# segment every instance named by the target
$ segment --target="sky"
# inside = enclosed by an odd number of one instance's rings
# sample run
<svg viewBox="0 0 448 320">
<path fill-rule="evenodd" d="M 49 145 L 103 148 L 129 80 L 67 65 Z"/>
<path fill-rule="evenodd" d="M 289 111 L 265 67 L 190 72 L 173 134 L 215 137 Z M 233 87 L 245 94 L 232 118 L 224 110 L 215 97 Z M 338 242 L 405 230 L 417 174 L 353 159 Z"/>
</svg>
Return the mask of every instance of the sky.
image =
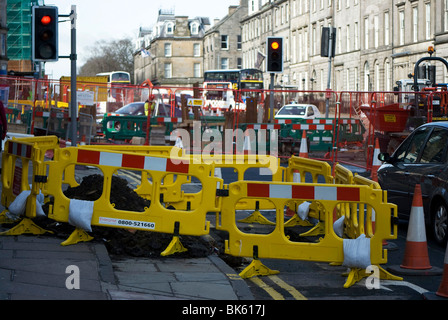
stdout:
<svg viewBox="0 0 448 320">
<path fill-rule="evenodd" d="M 239 0 L 151 0 L 45 0 L 45 5 L 49 6 L 53 5 L 58 7 L 59 15 L 66 15 L 70 14 L 72 4 L 76 6 L 77 14 L 76 32 L 77 64 L 78 69 L 89 59 L 89 52 L 96 41 L 103 40 L 107 41 L 128 38 L 132 40 L 136 39 L 140 27 L 151 27 L 157 20 L 159 9 L 174 9 L 175 15 L 193 17 L 200 16 L 210 18 L 211 24 L 215 18 L 220 19 L 227 15 L 229 6 L 239 4 Z M 65 58 L 55 62 L 47 62 L 45 68 L 49 78 L 58 79 L 62 76 L 70 76 L 70 60 Z M 59 56 L 68 56 L 71 50 L 70 41 L 71 37 L 70 22 L 59 22 Z M 69 20 L 69 18 L 61 18 L 59 20 Z"/>
</svg>

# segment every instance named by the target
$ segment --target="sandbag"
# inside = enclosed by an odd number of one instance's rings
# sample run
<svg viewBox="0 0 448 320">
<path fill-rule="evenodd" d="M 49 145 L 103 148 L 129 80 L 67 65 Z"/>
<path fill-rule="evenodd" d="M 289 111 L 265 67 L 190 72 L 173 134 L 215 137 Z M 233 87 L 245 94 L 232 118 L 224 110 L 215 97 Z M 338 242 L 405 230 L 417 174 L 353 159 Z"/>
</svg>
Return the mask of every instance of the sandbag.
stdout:
<svg viewBox="0 0 448 320">
<path fill-rule="evenodd" d="M 345 216 L 342 216 L 342 217 L 335 221 L 333 225 L 334 232 L 340 237 L 342 238 L 343 236 L 344 224 Z"/>
<path fill-rule="evenodd" d="M 371 265 L 370 252 L 370 238 L 366 238 L 365 234 L 363 234 L 356 239 L 344 239 L 343 242 L 344 257 L 343 266 L 351 268 L 360 268 L 364 269 Z"/>
<path fill-rule="evenodd" d="M 68 223 L 74 226 L 90 232 L 92 231 L 91 227 L 91 223 L 93 212 L 94 202 L 92 201 L 79 200 L 75 199 L 71 199 L 69 207 L 69 216 Z"/>
</svg>

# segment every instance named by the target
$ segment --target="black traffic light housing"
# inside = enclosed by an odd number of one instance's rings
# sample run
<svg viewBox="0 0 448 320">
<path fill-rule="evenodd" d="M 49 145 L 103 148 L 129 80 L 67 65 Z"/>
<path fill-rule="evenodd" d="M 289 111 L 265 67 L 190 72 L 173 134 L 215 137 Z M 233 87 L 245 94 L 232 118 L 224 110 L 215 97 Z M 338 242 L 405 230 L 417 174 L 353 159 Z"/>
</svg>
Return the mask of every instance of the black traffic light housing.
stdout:
<svg viewBox="0 0 448 320">
<path fill-rule="evenodd" d="M 267 61 L 266 72 L 275 73 L 279 73 L 283 72 L 283 37 L 267 37 Z"/>
<path fill-rule="evenodd" d="M 45 62 L 50 61 L 58 61 L 58 8 L 53 6 L 32 6 L 32 60 Z"/>
</svg>

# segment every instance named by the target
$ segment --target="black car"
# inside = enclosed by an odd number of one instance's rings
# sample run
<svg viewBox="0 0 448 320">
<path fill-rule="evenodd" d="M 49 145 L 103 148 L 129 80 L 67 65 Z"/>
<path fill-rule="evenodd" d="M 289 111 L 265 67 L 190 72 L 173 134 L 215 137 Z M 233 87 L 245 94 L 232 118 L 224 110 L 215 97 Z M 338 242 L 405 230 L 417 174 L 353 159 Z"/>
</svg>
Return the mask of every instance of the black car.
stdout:
<svg viewBox="0 0 448 320">
<path fill-rule="evenodd" d="M 448 141 L 448 122 L 435 122 L 422 125 L 407 137 L 391 156 L 385 153 L 379 154 L 379 159 L 385 163 L 378 169 L 378 180 L 383 190 L 387 190 L 388 201 L 396 204 L 400 218 L 409 218 L 416 184 L 421 184 L 423 204 L 426 224 L 429 228 L 429 234 L 441 245 L 445 245 L 448 237 L 448 161 L 447 157 Z"/>
</svg>

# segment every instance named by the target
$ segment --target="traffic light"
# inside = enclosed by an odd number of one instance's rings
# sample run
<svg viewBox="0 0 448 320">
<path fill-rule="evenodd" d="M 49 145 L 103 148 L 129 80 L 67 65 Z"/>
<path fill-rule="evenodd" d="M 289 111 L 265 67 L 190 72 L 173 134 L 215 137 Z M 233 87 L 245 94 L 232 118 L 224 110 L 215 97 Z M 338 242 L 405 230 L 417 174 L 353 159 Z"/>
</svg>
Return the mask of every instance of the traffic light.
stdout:
<svg viewBox="0 0 448 320">
<path fill-rule="evenodd" d="M 283 72 L 283 37 L 267 37 L 267 64 L 266 71 L 272 73 L 279 73 Z"/>
<path fill-rule="evenodd" d="M 32 9 L 32 60 L 37 61 L 58 61 L 58 8 L 53 6 L 34 6 Z"/>
<path fill-rule="evenodd" d="M 322 29 L 321 44 L 321 57 L 327 57 L 331 56 L 333 58 L 335 57 L 336 41 L 336 28 L 323 27 Z M 331 48 L 332 48 L 330 53 L 330 40 L 331 42 Z"/>
</svg>

